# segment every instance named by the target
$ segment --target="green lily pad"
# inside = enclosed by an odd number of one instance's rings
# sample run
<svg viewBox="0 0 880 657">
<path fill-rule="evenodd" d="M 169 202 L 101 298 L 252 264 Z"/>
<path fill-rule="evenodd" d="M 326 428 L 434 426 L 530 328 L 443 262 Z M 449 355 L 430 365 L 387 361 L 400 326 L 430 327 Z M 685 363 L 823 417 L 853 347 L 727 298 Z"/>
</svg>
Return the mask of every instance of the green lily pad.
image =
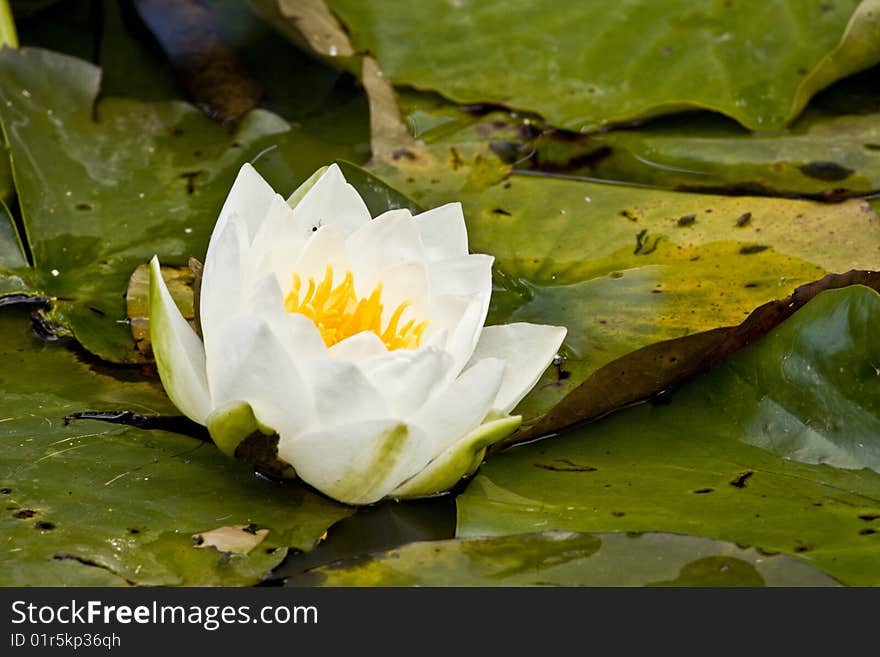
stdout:
<svg viewBox="0 0 880 657">
<path fill-rule="evenodd" d="M 834 272 L 875 268 L 880 254 L 880 219 L 865 201 L 852 200 L 831 206 L 809 201 L 680 193 L 530 175 L 516 175 L 480 142 L 453 144 L 435 143 L 426 149 L 428 164 L 409 164 L 406 158 L 376 164 L 375 173 L 426 208 L 457 200 L 463 203 L 472 251 L 494 254 L 496 278 L 488 324 L 524 321 L 567 326 L 569 332 L 561 354 L 568 359 L 560 368 L 551 368 L 518 409 L 526 427 L 534 423 L 562 398 L 598 370 L 618 358 L 652 344 L 740 323 L 757 307 L 790 294 L 794 288 Z"/>
<path fill-rule="evenodd" d="M 288 549 L 310 550 L 329 526 L 352 512 L 294 483 L 273 483 L 257 477 L 246 466 L 222 455 L 212 444 L 177 433 L 132 428 L 90 420 L 63 421 L 66 415 L 86 410 L 126 410 L 147 415 L 175 413 L 157 380 L 146 380 L 138 370 L 109 369 L 83 358 L 81 353 L 60 342 L 46 343 L 34 337 L 25 313 L 6 308 L 0 314 L 0 348 L 4 365 L 0 377 L 4 394 L 0 404 L 0 570 L 0 585 L 236 585 L 256 583 L 284 559 Z M 262 538 L 257 545 L 216 541 L 217 530 L 233 531 L 236 527 L 248 529 L 246 538 Z"/>
<path fill-rule="evenodd" d="M 697 5 L 686 0 L 629 0 L 612 4 L 534 2 L 512 8 L 509 2 L 489 0 L 474 4 L 430 0 L 402 5 L 392 0 L 328 0 L 328 4 L 347 26 L 356 49 L 373 53 L 394 84 L 436 91 L 459 103 L 491 103 L 537 113 L 559 128 L 588 131 L 610 123 L 635 120 L 686 109 L 709 109 L 723 113 L 752 130 L 780 129 L 797 115 L 814 92 L 836 80 L 880 61 L 880 14 L 876 0 L 820 3 L 804 0 L 778 0 L 760 3 L 716 3 Z M 774 29 L 755 29 L 770 24 Z"/>
<path fill-rule="evenodd" d="M 0 200 L 0 268 L 7 269 L 17 269 L 26 267 L 27 263 L 18 240 L 13 217 L 7 205 Z M 0 279 L 0 290 L 15 290 L 16 281 L 8 279 L 4 280 Z M 26 289 L 22 281 L 22 290 Z"/>
<path fill-rule="evenodd" d="M 837 586 L 837 582 L 816 568 L 788 555 L 768 555 L 754 549 L 702 537 L 660 533 L 632 534 L 620 533 L 586 534 L 558 531 L 497 537 L 422 542 L 348 561 L 342 561 L 310 571 L 315 584 L 331 586 L 636 586 Z"/>
<path fill-rule="evenodd" d="M 880 96 L 873 92 L 873 83 L 878 71 L 873 70 L 847 80 L 817 97 L 803 115 L 786 131 L 772 134 L 750 133 L 723 117 L 706 113 L 695 113 L 658 120 L 637 128 L 623 129 L 590 136 L 531 129 L 526 136 L 539 135 L 534 139 L 517 144 L 526 155 L 516 166 L 523 168 L 610 180 L 617 180 L 680 190 L 777 195 L 802 195 L 830 201 L 880 190 Z"/>
<path fill-rule="evenodd" d="M 401 90 L 398 95 L 401 113 L 412 135 L 429 143 L 453 143 L 487 141 L 495 153 L 517 169 L 588 179 L 635 184 L 683 191 L 780 196 L 803 196 L 831 202 L 880 190 L 880 95 L 873 88 L 873 82 L 880 70 L 876 68 L 849 78 L 816 96 L 805 112 L 787 130 L 770 133 L 751 133 L 727 118 L 707 112 L 695 112 L 656 119 L 641 125 L 586 135 L 555 129 L 536 117 L 496 109 L 460 107 L 432 94 Z"/>
<path fill-rule="evenodd" d="M 642 404 L 558 437 L 494 455 L 458 499 L 458 536 L 502 535 L 554 528 L 585 532 L 654 531 L 696 534 L 799 556 L 843 582 L 854 585 L 880 585 L 880 532 L 880 430 L 880 383 L 875 364 L 880 361 L 880 352 L 872 335 L 880 318 L 880 296 L 861 285 L 824 292 L 763 340 L 655 404 Z"/>
<path fill-rule="evenodd" d="M 339 156 L 357 157 L 351 146 L 329 143 L 293 128 L 279 117 L 264 110 L 251 111 L 234 129 L 213 123 L 193 106 L 181 102 L 145 103 L 128 99 L 104 99 L 93 108 L 98 89 L 100 70 L 85 62 L 45 50 L 4 50 L 0 55 L 0 120 L 9 141 L 19 201 L 35 268 L 7 271 L 7 276 L 23 280 L 32 295 L 52 300 L 43 317 L 55 333 L 72 333 L 87 349 L 105 359 L 120 362 L 139 362 L 144 358 L 135 348 L 126 324 L 124 293 L 132 270 L 156 253 L 168 264 L 184 264 L 190 255 L 202 258 L 218 211 L 240 166 L 269 147 L 275 149 L 257 162 L 257 167 L 278 190 L 292 189 L 320 166 Z"/>
<path fill-rule="evenodd" d="M 14 184 L 12 174 L 11 164 L 9 160 L 8 154 L 5 148 L 0 147 L 0 203 L 7 205 L 11 203 L 14 197 Z"/>
</svg>

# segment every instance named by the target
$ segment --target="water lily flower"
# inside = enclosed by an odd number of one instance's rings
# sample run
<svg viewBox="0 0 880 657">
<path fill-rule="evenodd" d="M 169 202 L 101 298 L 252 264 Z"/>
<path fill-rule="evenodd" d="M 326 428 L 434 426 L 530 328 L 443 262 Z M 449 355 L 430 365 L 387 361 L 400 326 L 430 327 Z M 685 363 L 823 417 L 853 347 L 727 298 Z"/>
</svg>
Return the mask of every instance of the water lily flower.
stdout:
<svg viewBox="0 0 880 657">
<path fill-rule="evenodd" d="M 369 504 L 384 498 L 418 497 L 444 492 L 478 468 L 488 446 L 516 430 L 522 418 L 509 414 L 551 363 L 565 335 L 565 328 L 524 323 L 484 327 L 490 300 L 492 256 L 470 253 L 462 207 L 456 202 L 415 215 L 404 209 L 390 210 L 372 219 L 366 204 L 335 164 L 318 171 L 285 201 L 247 163 L 241 170 L 220 213 L 207 250 L 200 293 L 201 338 L 180 313 L 163 281 L 157 257 L 151 261 L 151 339 L 159 373 L 167 394 L 182 413 L 207 428 L 220 449 L 232 456 L 249 435 L 277 437 L 277 457 L 309 485 L 346 504 Z"/>
</svg>

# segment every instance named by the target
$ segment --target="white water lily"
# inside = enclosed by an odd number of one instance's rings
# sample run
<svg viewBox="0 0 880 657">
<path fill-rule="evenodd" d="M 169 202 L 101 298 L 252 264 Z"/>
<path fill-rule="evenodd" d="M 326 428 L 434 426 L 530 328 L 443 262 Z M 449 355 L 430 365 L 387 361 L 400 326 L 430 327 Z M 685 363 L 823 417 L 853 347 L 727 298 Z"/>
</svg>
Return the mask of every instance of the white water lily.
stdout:
<svg viewBox="0 0 880 657">
<path fill-rule="evenodd" d="M 241 441 L 256 431 L 278 435 L 277 454 L 304 481 L 338 501 L 365 505 L 386 498 L 418 497 L 445 491 L 478 468 L 488 446 L 515 431 L 521 419 L 509 414 L 549 366 L 565 335 L 565 328 L 523 323 L 484 327 L 491 293 L 492 256 L 469 253 L 462 207 L 456 202 L 413 216 L 408 210 L 391 210 L 373 218 L 362 199 L 335 164 L 317 172 L 285 202 L 247 163 L 240 171 L 212 233 L 204 265 L 199 304 L 202 340 L 179 312 L 161 276 L 158 258 L 151 260 L 151 338 L 161 380 L 169 397 L 183 414 L 206 427 L 221 450 L 232 455 Z"/>
</svg>

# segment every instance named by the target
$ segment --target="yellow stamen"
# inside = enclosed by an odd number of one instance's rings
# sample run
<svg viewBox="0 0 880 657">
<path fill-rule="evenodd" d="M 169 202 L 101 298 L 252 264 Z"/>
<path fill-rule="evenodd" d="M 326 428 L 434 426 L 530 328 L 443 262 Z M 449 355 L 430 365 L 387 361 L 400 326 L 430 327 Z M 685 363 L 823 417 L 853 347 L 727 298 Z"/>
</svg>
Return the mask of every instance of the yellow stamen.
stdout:
<svg viewBox="0 0 880 657">
<path fill-rule="evenodd" d="M 310 276 L 307 291 L 302 295 L 302 280 L 298 274 L 293 274 L 293 285 L 285 300 L 285 309 L 291 313 L 300 313 L 310 318 L 315 323 L 328 347 L 362 331 L 372 331 L 380 338 L 389 350 L 418 348 L 429 321 L 416 322 L 413 318 L 398 328 L 403 312 L 411 305 L 411 301 L 402 302 L 393 312 L 384 330 L 382 324 L 383 306 L 381 302 L 382 286 L 380 281 L 368 297 L 357 298 L 352 271 L 347 272 L 342 282 L 333 288 L 333 268 L 328 264 L 323 279 L 318 283 Z"/>
</svg>

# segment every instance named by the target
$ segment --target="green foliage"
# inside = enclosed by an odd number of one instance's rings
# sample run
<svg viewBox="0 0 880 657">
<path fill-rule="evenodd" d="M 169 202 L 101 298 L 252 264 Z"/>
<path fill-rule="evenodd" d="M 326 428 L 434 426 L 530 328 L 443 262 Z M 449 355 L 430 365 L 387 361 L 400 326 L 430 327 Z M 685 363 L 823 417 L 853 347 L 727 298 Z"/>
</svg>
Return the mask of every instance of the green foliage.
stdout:
<svg viewBox="0 0 880 657">
<path fill-rule="evenodd" d="M 846 75 L 880 61 L 877 2 L 870 1 L 854 16 L 858 0 L 822 4 L 806 0 L 779 0 L 757 3 L 711 2 L 697 5 L 687 0 L 629 0 L 613 3 L 580 3 L 483 1 L 478 3 L 452 3 L 440 0 L 403 4 L 390 0 L 332 0 L 328 2 L 350 31 L 356 48 L 373 52 L 393 83 L 437 91 L 458 103 L 492 103 L 539 114 L 556 126 L 576 131 L 688 109 L 709 109 L 721 112 L 753 130 L 780 129 L 796 115 L 815 91 Z"/>
<path fill-rule="evenodd" d="M 266 110 L 253 111 L 232 130 L 213 122 L 193 106 L 177 101 L 148 103 L 127 99 L 104 99 L 95 107 L 101 71 L 86 62 L 42 50 L 7 51 L 0 52 L 0 120 L 9 141 L 18 197 L 35 268 L 9 271 L 7 278 L 23 279 L 31 295 L 54 299 L 45 319 L 59 330 L 68 330 L 91 352 L 114 362 L 136 362 L 140 359 L 125 323 L 124 294 L 130 273 L 157 252 L 168 263 L 185 263 L 190 254 L 202 259 L 216 216 L 240 166 L 269 147 L 279 151 L 258 163 L 258 168 L 280 189 L 292 189 L 326 161 L 338 156 L 357 157 L 351 146 L 337 146 L 312 138 Z"/>
<path fill-rule="evenodd" d="M 449 144 L 436 142 L 427 149 L 427 164 L 402 159 L 377 167 L 377 172 L 426 208 L 457 200 L 463 202 L 472 250 L 495 255 L 496 286 L 488 324 L 521 321 L 565 325 L 569 330 L 562 354 L 568 357 L 562 372 L 552 367 L 518 409 L 527 425 L 534 422 L 592 374 L 615 359 L 652 344 L 739 323 L 760 304 L 789 295 L 795 287 L 834 272 L 873 268 L 877 262 L 880 220 L 864 201 L 853 200 L 831 206 L 815 202 L 784 199 L 679 193 L 541 176 L 516 175 L 478 142 Z"/>
<path fill-rule="evenodd" d="M 206 0 L 171 24 L 145 22 L 129 3 L 32 0 L 14 3 L 14 24 L 0 16 L 0 45 L 17 31 L 23 48 L 0 50 L 0 306 L 28 303 L 43 341 L 29 332 L 24 312 L 0 309 L 0 536 L 0 585 L 235 585 L 256 583 L 281 564 L 290 548 L 309 550 L 330 525 L 353 512 L 297 485 L 261 480 L 180 423 L 149 365 L 149 349 L 134 349 L 148 327 L 142 281 L 124 298 L 131 274 L 155 253 L 166 266 L 176 300 L 193 320 L 191 256 L 201 259 L 222 202 L 240 165 L 249 160 L 284 195 L 318 168 L 336 159 L 375 215 L 392 207 L 419 210 L 459 200 L 465 208 L 471 250 L 496 257 L 490 324 L 519 321 L 566 325 L 569 333 L 558 360 L 520 405 L 527 439 L 603 414 L 662 390 L 655 400 L 542 441 L 492 455 L 458 497 L 458 539 L 396 546 L 414 535 L 370 543 L 387 551 L 302 572 L 282 567 L 297 583 L 329 585 L 521 586 L 526 585 L 727 586 L 880 585 L 877 536 L 880 531 L 880 353 L 874 338 L 880 314 L 878 294 L 853 282 L 880 288 L 880 204 L 880 98 L 872 85 L 880 58 L 880 0 L 715 2 L 625 0 L 617 3 L 392 2 L 388 0 Z M 187 54 L 162 33 L 206 35 L 189 15 L 213 26 L 195 54 L 215 48 L 239 63 L 216 81 L 186 65 Z M 222 124 L 211 104 L 219 83 L 260 106 Z M 63 418 L 72 412 L 133 411 L 152 429 Z"/>
<path fill-rule="evenodd" d="M 4 536 L 0 559 L 0 585 L 227 585 L 256 583 L 283 559 L 288 549 L 311 550 L 325 529 L 351 511 L 293 483 L 270 483 L 256 476 L 247 466 L 224 456 L 210 443 L 171 431 L 138 429 L 91 420 L 64 420 L 67 415 L 84 411 L 128 411 L 146 415 L 175 413 L 156 379 L 145 379 L 139 370 L 111 369 L 65 343 L 45 343 L 33 335 L 25 314 L 6 309 L 0 311 L 0 386 L 6 392 L 0 402 L 0 535 Z M 246 555 L 199 547 L 194 535 L 233 525 L 253 526 L 253 531 L 269 529 L 265 539 Z"/>
<path fill-rule="evenodd" d="M 880 357 L 874 334 L 880 318 L 880 296 L 872 290 L 857 286 L 824 292 L 768 336 L 719 367 L 655 403 L 637 406 L 556 438 L 514 449 L 491 459 L 459 499 L 459 536 L 501 535 L 550 529 L 590 532 L 625 531 L 661 531 L 701 535 L 801 557 L 848 585 L 880 585 L 880 572 L 876 569 L 878 524 L 880 517 L 880 381 L 874 365 Z"/>
</svg>

